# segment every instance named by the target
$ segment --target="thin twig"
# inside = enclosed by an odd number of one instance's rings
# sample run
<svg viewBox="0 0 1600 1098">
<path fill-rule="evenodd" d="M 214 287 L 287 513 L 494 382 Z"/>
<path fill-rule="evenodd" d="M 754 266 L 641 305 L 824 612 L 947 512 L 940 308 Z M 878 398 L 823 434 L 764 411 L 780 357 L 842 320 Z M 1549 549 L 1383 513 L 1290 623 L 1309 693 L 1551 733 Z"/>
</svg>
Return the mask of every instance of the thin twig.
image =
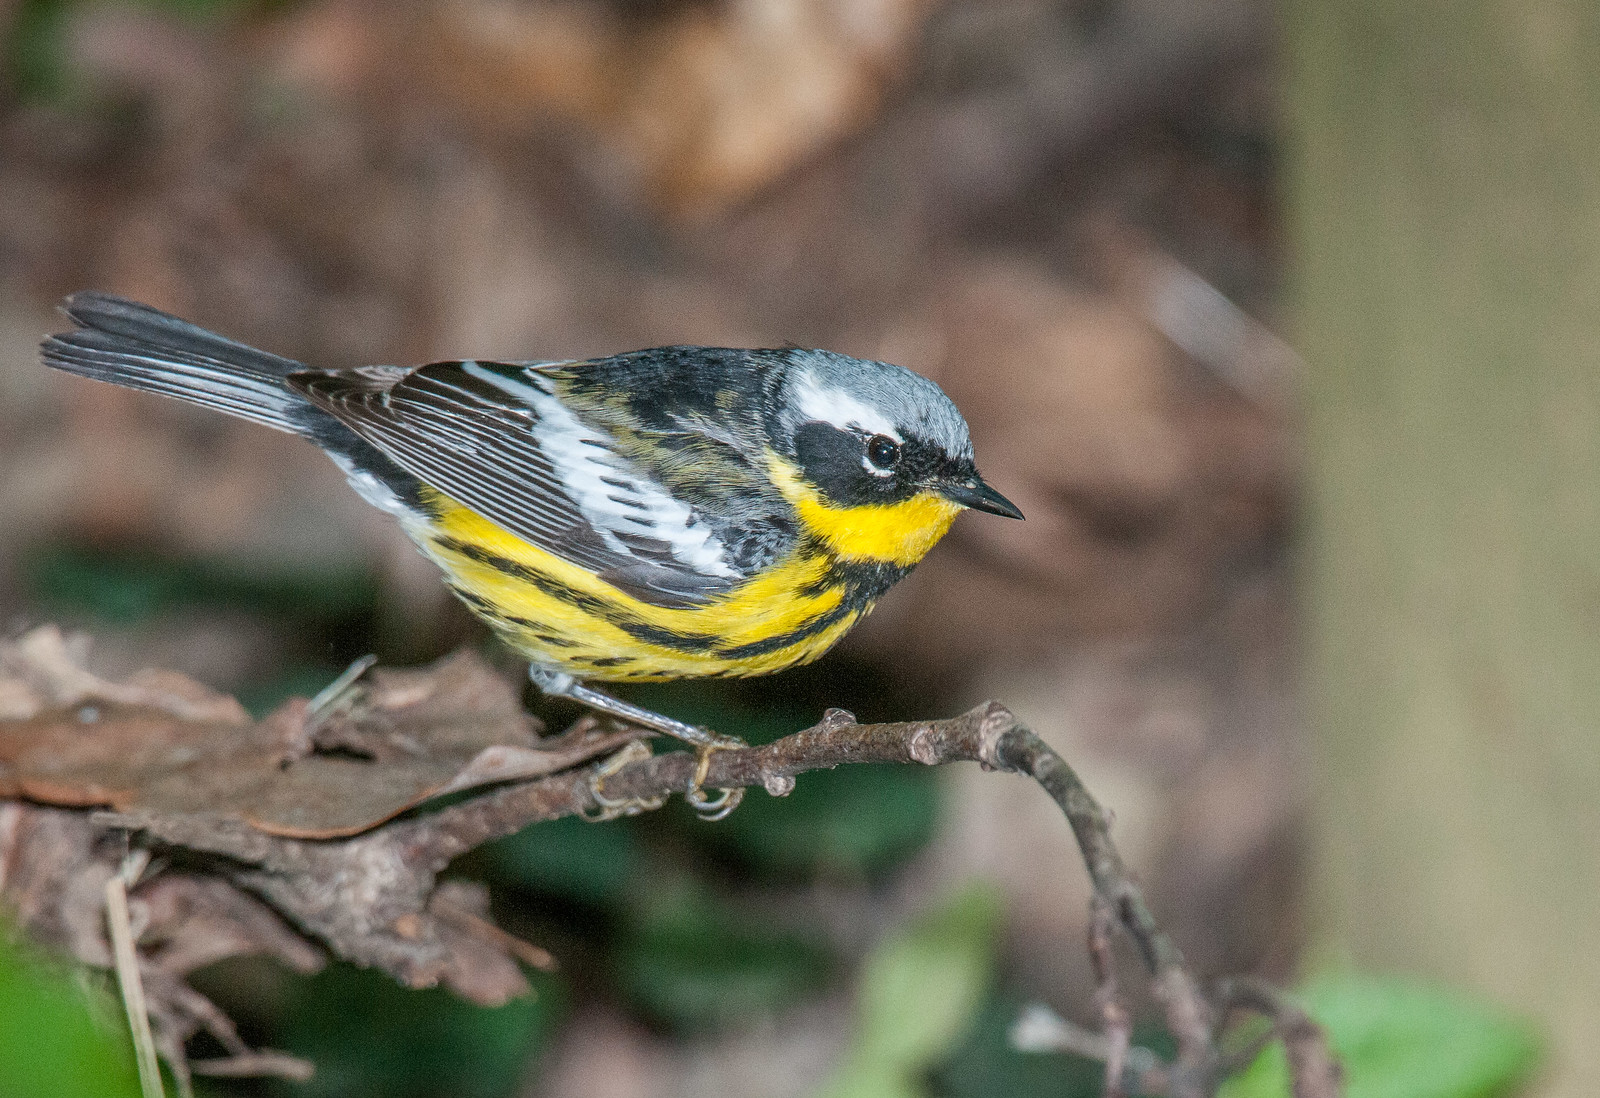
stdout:
<svg viewBox="0 0 1600 1098">
<path fill-rule="evenodd" d="M 136 878 L 149 856 L 145 851 L 135 851 L 123 861 L 123 870 L 112 874 L 105 886 L 105 906 L 116 972 L 132 1035 L 143 1098 L 165 1098 L 131 924 L 127 892 L 127 877 Z"/>
<path fill-rule="evenodd" d="M 1276 1026 L 1262 1021 L 1258 1032 L 1248 1037 L 1240 1047 L 1227 1049 L 1219 1055 L 1215 1075 L 1218 1080 L 1224 1080 L 1246 1069 L 1272 1044 L 1280 1038 Z"/>
<path fill-rule="evenodd" d="M 1104 897 L 1096 891 L 1091 901 L 1091 916 L 1088 931 L 1088 948 L 1096 979 L 1095 1002 L 1101 1016 L 1106 1044 L 1104 1098 L 1122 1098 L 1124 1072 L 1128 1051 L 1131 1044 L 1132 1018 L 1119 996 L 1111 936 L 1115 926 L 1115 917 Z"/>
<path fill-rule="evenodd" d="M 429 905 L 429 910 L 443 920 L 476 937 L 509 953 L 531 967 L 549 973 L 557 972 L 560 966 L 556 958 L 547 950 L 512 934 L 464 907 L 441 898 L 436 893 Z"/>
<path fill-rule="evenodd" d="M 298 1082 L 308 1081 L 315 1074 L 315 1066 L 309 1061 L 281 1052 L 270 1050 L 260 1051 L 218 1059 L 189 1061 L 189 1066 L 194 1074 L 215 1077 L 243 1078 L 254 1077 L 276 1077 Z"/>
<path fill-rule="evenodd" d="M 1113 1054 L 1112 1041 L 1108 1035 L 1074 1024 L 1039 1002 L 1026 1006 L 1011 1027 L 1008 1036 L 1013 1048 L 1026 1053 L 1067 1053 L 1108 1064 Z M 1149 1048 L 1130 1044 L 1122 1050 L 1123 1064 L 1120 1070 L 1119 1084 L 1124 1091 L 1141 1095 L 1165 1095 L 1168 1090 L 1168 1076 L 1161 1058 Z"/>
<path fill-rule="evenodd" d="M 307 705 L 306 723 L 310 727 L 315 727 L 321 723 L 340 705 L 348 702 L 355 693 L 354 688 L 358 680 L 377 663 L 377 655 L 368 654 L 355 660 L 310 700 Z"/>
<path fill-rule="evenodd" d="M 1285 993 L 1259 980 L 1247 977 L 1225 979 L 1218 984 L 1217 997 L 1223 1013 L 1234 1009 L 1251 1011 L 1265 1017 L 1272 1025 L 1274 1033 L 1282 1040 L 1289 1066 L 1294 1098 L 1337 1098 L 1342 1092 L 1342 1068 L 1332 1055 L 1323 1030 Z"/>
</svg>

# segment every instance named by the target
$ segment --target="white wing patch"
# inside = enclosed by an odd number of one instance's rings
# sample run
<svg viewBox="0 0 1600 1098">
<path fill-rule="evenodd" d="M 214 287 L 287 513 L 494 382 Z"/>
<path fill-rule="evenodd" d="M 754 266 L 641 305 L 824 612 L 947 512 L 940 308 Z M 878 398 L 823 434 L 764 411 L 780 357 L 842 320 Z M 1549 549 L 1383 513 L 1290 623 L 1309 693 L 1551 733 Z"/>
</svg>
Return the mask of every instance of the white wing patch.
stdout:
<svg viewBox="0 0 1600 1098">
<path fill-rule="evenodd" d="M 880 411 L 862 402 L 846 390 L 821 384 L 812 373 L 806 372 L 798 378 L 793 389 L 796 405 L 806 419 L 828 423 L 837 428 L 871 434 L 882 434 L 901 444 L 904 440 L 895 425 Z"/>
<path fill-rule="evenodd" d="M 379 478 L 370 472 L 358 469 L 350 459 L 329 450 L 325 451 L 338 468 L 344 473 L 348 482 L 363 500 L 379 509 L 404 520 L 411 519 L 412 512 Z"/>
<path fill-rule="evenodd" d="M 736 579 L 740 575 L 728 564 L 722 544 L 690 507 L 644 476 L 613 450 L 609 437 L 584 424 L 533 376 L 524 371 L 525 381 L 515 381 L 472 362 L 463 362 L 461 368 L 473 378 L 493 386 L 527 404 L 538 416 L 537 442 L 558 476 L 561 487 L 610 549 L 625 557 L 638 555 L 628 538 L 647 538 L 664 543 L 675 560 L 701 574 Z"/>
</svg>

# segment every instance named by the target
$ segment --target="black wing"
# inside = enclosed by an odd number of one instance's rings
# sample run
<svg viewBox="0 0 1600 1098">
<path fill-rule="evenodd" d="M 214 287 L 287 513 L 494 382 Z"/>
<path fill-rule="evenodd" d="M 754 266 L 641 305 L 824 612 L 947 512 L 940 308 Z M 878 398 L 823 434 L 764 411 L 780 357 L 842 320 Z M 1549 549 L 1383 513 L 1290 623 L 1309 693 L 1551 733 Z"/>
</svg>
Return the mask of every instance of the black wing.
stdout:
<svg viewBox="0 0 1600 1098">
<path fill-rule="evenodd" d="M 290 376 L 289 384 L 345 424 L 411 474 L 521 538 L 590 571 L 642 600 L 665 606 L 696 606 L 741 584 L 750 574 L 748 554 L 728 552 L 707 516 L 669 490 L 638 461 L 622 455 L 611 435 L 585 422 L 558 397 L 555 383 L 528 365 L 465 361 L 435 363 L 403 375 L 391 368 L 335 372 L 304 371 Z"/>
</svg>

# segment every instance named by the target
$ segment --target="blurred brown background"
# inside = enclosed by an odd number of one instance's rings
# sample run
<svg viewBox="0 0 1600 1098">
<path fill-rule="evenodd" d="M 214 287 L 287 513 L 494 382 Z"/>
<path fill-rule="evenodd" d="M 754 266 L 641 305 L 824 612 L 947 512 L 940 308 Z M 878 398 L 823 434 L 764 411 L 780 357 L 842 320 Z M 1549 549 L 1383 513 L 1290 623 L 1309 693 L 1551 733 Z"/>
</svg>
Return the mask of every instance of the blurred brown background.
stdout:
<svg viewBox="0 0 1600 1098">
<path fill-rule="evenodd" d="M 1407 850 L 1403 836 L 1440 819 L 1427 805 L 1376 812 L 1373 788 L 1405 802 L 1449 760 L 1480 763 L 1449 737 L 1417 755 L 1391 749 L 1434 719 L 1388 689 L 1410 596 L 1340 562 L 1388 552 L 1408 507 L 1451 506 L 1440 481 L 1388 445 L 1433 413 L 1464 355 L 1408 372 L 1427 325 L 1374 322 L 1411 291 L 1456 271 L 1455 320 L 1478 321 L 1507 266 L 1401 245 L 1449 234 L 1450 215 L 1384 198 L 1432 191 L 1520 128 L 1522 83 L 1408 102 L 1438 59 L 1415 44 L 1444 25 L 1351 3 L 1326 17 L 1229 0 L 471 0 L 445 4 L 307 0 L 116 3 L 0 2 L 9 80 L 0 114 L 0 616 L 13 626 L 50 617 L 90 628 L 108 673 L 156 663 L 261 701 L 318 684 L 363 650 L 415 662 L 482 636 L 406 542 L 307 444 L 183 406 L 45 373 L 34 359 L 56 298 L 78 288 L 113 289 L 283 354 L 328 367 L 451 357 L 569 358 L 668 343 L 817 346 L 902 363 L 940 381 L 970 418 L 984 474 L 1029 515 L 1022 525 L 969 517 L 820 671 L 761 684 L 774 706 L 864 690 L 894 716 L 942 713 L 984 697 L 1001 697 L 1064 752 L 1117 814 L 1117 836 L 1199 969 L 1293 979 L 1310 940 L 1379 968 L 1412 966 L 1408 934 L 1445 942 L 1415 967 L 1534 1012 L 1572 1038 L 1597 1022 L 1597 978 L 1574 978 L 1549 1002 L 1548 966 L 1530 956 L 1498 968 L 1467 958 L 1521 946 L 1510 922 L 1445 932 L 1453 900 L 1375 925 L 1359 914 L 1417 901 L 1403 886 L 1439 849 Z M 863 923 L 832 932 L 844 950 L 971 874 L 997 881 L 1007 897 L 1006 969 L 1017 992 L 1081 1010 L 1089 988 L 1081 946 L 1087 885 L 1049 804 L 978 772 L 945 774 L 937 836 L 885 881 L 808 896 L 805 919 Z M 847 1037 L 838 1011 L 807 1006 L 761 1036 L 671 1037 L 581 989 L 527 1094 L 806 1093 Z M 1592 20 L 1571 4 L 1497 7 L 1507 26 L 1550 16 L 1510 61 L 1593 106 Z M 1313 399 L 1313 629 L 1319 719 L 1311 741 L 1296 687 L 1304 619 L 1291 589 L 1306 376 Z M 1553 458 L 1564 476 L 1594 471 L 1593 299 L 1565 302 L 1585 403 L 1560 425 L 1578 456 Z M 1593 810 L 1519 889 L 1587 873 L 1571 894 L 1592 901 L 1600 838 Z M 1515 508 L 1447 531 L 1465 542 L 1543 521 Z M 1502 891 L 1498 856 L 1461 855 L 1469 890 Z M 1569 773 L 1600 776 L 1573 714 L 1600 715 L 1572 702 Z M 1564 542 L 1592 588 L 1594 519 Z M 1496 398 L 1477 388 L 1445 429 L 1460 432 Z M 1295 227 L 1300 297 L 1286 295 L 1285 223 Z M 1496 483 L 1509 494 L 1547 467 L 1536 454 Z M 1487 30 L 1441 57 L 1472 58 L 1500 49 Z M 1439 475 L 1471 497 L 1468 448 Z M 1438 164 L 1415 137 L 1457 125 Z M 1309 332 L 1310 370 L 1272 332 Z M 1351 708 L 1350 694 L 1385 698 L 1387 722 Z M 1593 479 L 1560 505 L 1595 511 Z M 1339 663 L 1351 644 L 1394 662 Z M 1549 1093 L 1577 1093 L 1560 1058 Z M 1382 829 L 1341 837 L 1350 812 Z M 1432 568 L 1424 538 L 1402 571 Z M 1596 654 L 1592 620 L 1573 643 Z M 1385 401 L 1421 385 L 1402 413 Z"/>
</svg>

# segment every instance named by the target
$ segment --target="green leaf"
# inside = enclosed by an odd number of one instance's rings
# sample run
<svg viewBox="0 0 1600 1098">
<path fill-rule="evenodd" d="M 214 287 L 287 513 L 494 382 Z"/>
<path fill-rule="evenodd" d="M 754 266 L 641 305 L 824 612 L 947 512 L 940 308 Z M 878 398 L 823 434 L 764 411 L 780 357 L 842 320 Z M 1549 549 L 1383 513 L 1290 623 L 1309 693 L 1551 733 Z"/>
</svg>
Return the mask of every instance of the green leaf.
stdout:
<svg viewBox="0 0 1600 1098">
<path fill-rule="evenodd" d="M 1300 996 L 1307 1011 L 1325 1030 L 1344 1067 L 1347 1098 L 1498 1098 L 1515 1093 L 1528 1079 L 1539 1060 L 1540 1044 L 1530 1025 L 1490 1005 L 1459 994 L 1398 981 L 1348 975 L 1328 975 L 1311 982 Z M 1288 1098 L 1290 1091 L 1287 1065 L 1281 1047 L 1274 1046 L 1221 1090 L 1222 1098 Z"/>
<path fill-rule="evenodd" d="M 825 984 L 833 964 L 825 949 L 797 935 L 745 923 L 686 887 L 656 899 L 634 922 L 614 956 L 618 983 L 633 1004 L 656 1020 L 682 1032 L 744 1027 L 770 1016 Z"/>
<path fill-rule="evenodd" d="M 280 1084 L 278 1090 L 288 1098 L 426 1098 L 447 1093 L 454 1098 L 498 1098 L 513 1093 L 525 1074 L 527 1061 L 543 1046 L 557 1019 L 558 986 L 549 977 L 532 974 L 538 995 L 520 998 L 498 1008 L 476 1007 L 444 989 L 413 990 L 401 986 L 382 973 L 337 963 L 303 983 L 290 1011 L 281 1041 L 287 1050 L 312 1060 L 317 1072 L 307 1084 Z"/>
<path fill-rule="evenodd" d="M 823 1094 L 828 1098 L 926 1098 L 926 1089 L 911 1076 L 890 1069 L 884 1064 L 857 1064 L 837 1075 Z"/>
<path fill-rule="evenodd" d="M 139 1098 L 140 1091 L 131 1045 L 124 1030 L 113 1031 L 96 1023 L 83 990 L 75 985 L 65 970 L 57 969 L 8 944 L 0 936 L 0 1094 L 12 1098 Z M 107 1019 L 122 1019 L 120 1007 L 107 996 L 100 1013 Z"/>
<path fill-rule="evenodd" d="M 881 944 L 865 961 L 858 982 L 857 1028 L 853 1048 L 836 1076 L 822 1092 L 825 1098 L 865 1098 L 869 1095 L 905 1095 L 910 1098 L 923 1093 L 918 1080 L 948 1053 L 971 1027 L 990 984 L 995 946 L 1001 923 L 1001 905 L 996 892 L 988 886 L 972 885 L 943 906 Z"/>
</svg>

